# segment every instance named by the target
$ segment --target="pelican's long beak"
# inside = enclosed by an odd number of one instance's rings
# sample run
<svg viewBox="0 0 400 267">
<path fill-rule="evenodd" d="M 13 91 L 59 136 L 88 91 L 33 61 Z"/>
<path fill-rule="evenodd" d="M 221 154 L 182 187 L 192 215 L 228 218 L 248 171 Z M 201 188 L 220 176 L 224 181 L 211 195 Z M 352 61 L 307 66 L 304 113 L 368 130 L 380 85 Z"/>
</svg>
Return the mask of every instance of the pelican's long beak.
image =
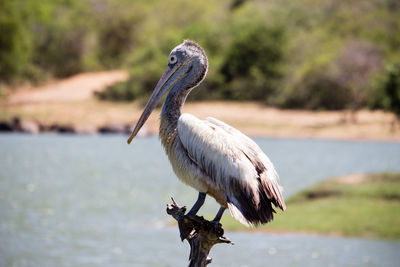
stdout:
<svg viewBox="0 0 400 267">
<path fill-rule="evenodd" d="M 176 69 L 172 69 L 168 67 L 167 68 L 160 79 L 155 88 L 150 98 L 145 107 L 143 112 L 138 121 L 132 133 L 128 139 L 127 142 L 129 145 L 133 139 L 137 134 L 148 118 L 166 91 L 168 91 L 169 87 L 170 86 L 166 86 L 165 87 L 166 83 L 175 71 Z"/>
</svg>

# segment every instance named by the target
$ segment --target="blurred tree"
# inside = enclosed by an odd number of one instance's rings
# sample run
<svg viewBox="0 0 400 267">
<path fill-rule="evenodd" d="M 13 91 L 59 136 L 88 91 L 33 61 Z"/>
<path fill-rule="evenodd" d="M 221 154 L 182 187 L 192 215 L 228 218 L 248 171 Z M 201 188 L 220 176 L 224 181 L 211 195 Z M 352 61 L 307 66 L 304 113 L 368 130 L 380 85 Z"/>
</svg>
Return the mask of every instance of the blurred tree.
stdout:
<svg viewBox="0 0 400 267">
<path fill-rule="evenodd" d="M 270 26 L 263 23 L 250 24 L 248 28 L 238 30 L 227 50 L 221 68 L 221 75 L 224 77 L 223 96 L 227 99 L 257 100 L 267 103 L 270 96 L 275 94 L 278 89 L 278 83 L 282 77 L 282 65 L 285 54 L 285 46 L 286 38 L 284 28 L 280 26 Z"/>
<path fill-rule="evenodd" d="M 383 101 L 383 107 L 392 112 L 396 115 L 398 121 L 400 118 L 400 63 L 390 66 L 387 70 L 386 78 L 383 83 L 383 91 L 385 94 Z M 392 124 L 392 129 L 395 129 L 395 120 Z"/>
<path fill-rule="evenodd" d="M 335 69 L 336 75 L 335 79 L 340 83 L 341 87 L 347 87 L 350 98 L 345 107 L 350 109 L 351 113 L 351 119 L 353 123 L 357 121 L 356 112 L 367 104 L 371 95 L 372 88 L 371 83 L 373 77 L 378 71 L 382 69 L 382 54 L 379 48 L 375 45 L 366 42 L 353 40 L 347 43 L 342 50 L 338 58 L 331 63 Z"/>
<path fill-rule="evenodd" d="M 32 41 L 24 21 L 23 15 L 19 6 L 21 3 L 17 1 L 0 0 L 0 75 L 0 79 L 10 82 L 17 77 L 21 76 L 28 64 L 32 53 Z"/>
<path fill-rule="evenodd" d="M 63 77 L 87 70 L 86 65 L 86 59 L 92 55 L 92 51 L 91 39 L 94 32 L 90 29 L 91 17 L 87 18 L 88 12 L 88 7 L 85 2 L 81 2 L 76 0 L 58 0 L 52 2 L 50 7 L 49 18 L 44 21 L 35 21 L 30 25 L 35 35 L 35 53 L 33 60 L 35 65 L 57 77 Z"/>
<path fill-rule="evenodd" d="M 86 0 L 91 3 L 91 7 L 96 23 L 98 42 L 98 48 L 96 52 L 100 62 L 100 64 L 110 68 L 120 67 L 126 63 L 135 46 L 139 44 L 139 30 L 143 22 L 146 21 L 146 10 L 143 10 L 139 0 L 134 4 L 126 0 L 106 0 L 100 1 Z"/>
<path fill-rule="evenodd" d="M 110 23 L 103 25 L 104 29 L 100 32 L 99 41 L 102 44 L 99 48 L 99 58 L 102 63 L 106 66 L 110 67 L 114 67 L 120 65 L 124 56 L 131 51 L 133 43 L 133 36 L 135 23 L 128 19 L 118 19 L 116 20 L 112 20 Z"/>
<path fill-rule="evenodd" d="M 369 103 L 373 88 L 371 82 L 382 67 L 382 55 L 378 47 L 369 43 L 357 41 L 351 41 L 342 45 L 342 48 L 334 48 L 332 52 L 324 52 L 328 55 L 323 55 L 317 54 L 301 75 L 299 79 L 293 83 L 293 87 L 287 92 L 283 102 L 283 106 L 289 108 L 324 109 L 330 110 L 349 109 L 352 111 L 352 118 L 355 122 L 355 112 L 360 108 L 365 106 Z"/>
<path fill-rule="evenodd" d="M 303 76 L 301 81 L 285 100 L 282 107 L 291 108 L 301 108 L 317 110 L 320 109 L 336 110 L 345 108 L 347 104 L 351 101 L 351 98 L 347 87 L 343 87 L 334 76 L 333 78 L 328 65 L 322 65 L 317 68 L 313 68 Z"/>
</svg>

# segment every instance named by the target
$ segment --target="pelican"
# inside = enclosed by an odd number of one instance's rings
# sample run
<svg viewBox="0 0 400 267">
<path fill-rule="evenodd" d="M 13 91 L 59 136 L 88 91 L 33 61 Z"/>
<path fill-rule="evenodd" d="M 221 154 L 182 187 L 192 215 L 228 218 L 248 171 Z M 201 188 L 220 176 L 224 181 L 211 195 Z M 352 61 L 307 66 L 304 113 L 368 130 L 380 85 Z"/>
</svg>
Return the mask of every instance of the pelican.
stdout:
<svg viewBox="0 0 400 267">
<path fill-rule="evenodd" d="M 246 226 L 264 224 L 271 221 L 275 212 L 273 205 L 285 211 L 285 204 L 278 181 L 278 176 L 272 163 L 255 142 L 236 129 L 221 121 L 211 117 L 201 120 L 190 114 L 182 114 L 182 108 L 189 93 L 202 82 L 208 72 L 208 59 L 203 49 L 194 41 L 186 40 L 171 51 L 166 69 L 156 86 L 127 142 L 130 144 L 150 115 L 164 94 L 169 92 L 162 106 L 159 133 L 160 139 L 174 171 L 179 179 L 199 192 L 197 201 L 185 216 L 195 216 L 204 203 L 207 194 L 213 197 L 221 206 L 213 221 L 218 223 L 227 208 L 233 217 Z"/>
</svg>

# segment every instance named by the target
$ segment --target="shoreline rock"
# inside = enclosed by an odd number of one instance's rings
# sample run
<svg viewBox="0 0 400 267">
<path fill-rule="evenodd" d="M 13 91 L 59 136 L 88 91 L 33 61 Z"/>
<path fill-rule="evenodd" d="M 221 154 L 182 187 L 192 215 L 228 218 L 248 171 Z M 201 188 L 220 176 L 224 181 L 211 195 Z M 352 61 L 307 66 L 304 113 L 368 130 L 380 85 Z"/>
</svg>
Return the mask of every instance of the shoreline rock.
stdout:
<svg viewBox="0 0 400 267">
<path fill-rule="evenodd" d="M 73 125 L 51 124 L 43 124 L 34 120 L 23 120 L 17 117 L 16 117 L 8 121 L 0 121 L 0 132 L 21 132 L 31 134 L 49 133 L 66 134 L 94 135 L 99 134 L 121 134 L 128 135 L 132 132 L 132 127 L 127 124 L 115 124 L 103 125 L 98 127 L 91 125 Z M 151 134 L 145 126 L 139 133 L 138 136 L 143 137 L 151 136 Z"/>
</svg>

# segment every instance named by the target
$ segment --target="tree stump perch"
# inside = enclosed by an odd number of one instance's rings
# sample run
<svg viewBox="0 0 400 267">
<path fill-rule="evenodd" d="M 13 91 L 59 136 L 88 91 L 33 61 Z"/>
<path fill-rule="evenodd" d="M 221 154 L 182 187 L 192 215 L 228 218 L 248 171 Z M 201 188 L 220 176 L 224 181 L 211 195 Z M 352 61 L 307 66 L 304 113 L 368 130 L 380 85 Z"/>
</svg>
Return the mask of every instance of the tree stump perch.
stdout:
<svg viewBox="0 0 400 267">
<path fill-rule="evenodd" d="M 180 236 L 182 241 L 186 239 L 190 245 L 189 267 L 203 267 L 211 263 L 212 259 L 208 256 L 212 247 L 216 244 L 222 243 L 233 244 L 229 239 L 223 236 L 224 232 L 222 225 L 218 222 L 209 221 L 199 216 L 185 216 L 186 208 L 185 206 L 181 207 L 177 204 L 173 198 L 171 198 L 173 203 L 167 205 L 167 213 L 177 220 L 180 232 Z"/>
</svg>

